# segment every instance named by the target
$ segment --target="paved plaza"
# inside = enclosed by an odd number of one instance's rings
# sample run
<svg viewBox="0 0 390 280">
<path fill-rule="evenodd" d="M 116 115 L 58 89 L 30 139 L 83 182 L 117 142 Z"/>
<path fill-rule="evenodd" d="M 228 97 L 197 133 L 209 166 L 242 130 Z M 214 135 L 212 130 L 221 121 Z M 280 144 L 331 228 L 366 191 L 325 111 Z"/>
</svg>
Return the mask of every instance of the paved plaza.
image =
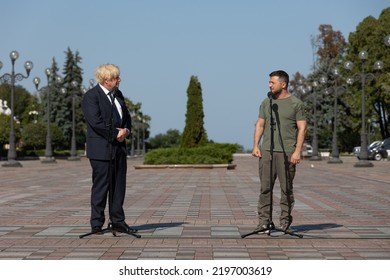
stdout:
<svg viewBox="0 0 390 280">
<path fill-rule="evenodd" d="M 22 161 L 22 168 L 0 167 L 0 260 L 140 260 L 144 259 L 209 260 L 233 259 L 238 260 L 283 260 L 287 259 L 304 260 L 390 260 L 390 161 L 373 162 L 374 168 L 355 168 L 356 158 L 345 157 L 342 164 L 328 164 L 326 160 L 313 162 L 306 159 L 299 165 L 294 187 L 295 201 L 293 229 L 304 238 L 273 232 L 269 234 L 255 234 L 242 239 L 241 235 L 251 232 L 257 224 L 257 205 L 259 190 L 257 160 L 249 155 L 236 155 L 234 159 L 235 169 L 219 168 L 178 168 L 136 169 L 142 162 L 141 158 L 128 158 L 128 176 L 125 209 L 127 223 L 138 229 L 141 238 L 124 235 L 113 236 L 109 231 L 103 235 L 79 236 L 90 231 L 89 222 L 90 207 L 91 169 L 87 159 L 82 157 L 80 161 L 57 160 L 55 164 L 42 163 L 36 160 Z M 276 184 L 274 194 L 274 222 L 278 225 L 279 205 L 279 185 Z"/>
</svg>

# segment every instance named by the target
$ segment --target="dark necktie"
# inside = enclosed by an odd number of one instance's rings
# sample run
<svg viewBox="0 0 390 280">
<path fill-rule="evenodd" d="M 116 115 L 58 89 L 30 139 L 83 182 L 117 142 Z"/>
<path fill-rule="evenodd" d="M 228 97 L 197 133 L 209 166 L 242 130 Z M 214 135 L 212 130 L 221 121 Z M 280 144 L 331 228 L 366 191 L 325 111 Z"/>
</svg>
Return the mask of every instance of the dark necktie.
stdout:
<svg viewBox="0 0 390 280">
<path fill-rule="evenodd" d="M 115 100 L 111 92 L 110 91 L 109 96 L 111 100 L 113 113 L 114 123 L 115 127 L 120 127 L 121 125 L 121 121 L 122 121 L 117 107 L 115 103 Z"/>
</svg>

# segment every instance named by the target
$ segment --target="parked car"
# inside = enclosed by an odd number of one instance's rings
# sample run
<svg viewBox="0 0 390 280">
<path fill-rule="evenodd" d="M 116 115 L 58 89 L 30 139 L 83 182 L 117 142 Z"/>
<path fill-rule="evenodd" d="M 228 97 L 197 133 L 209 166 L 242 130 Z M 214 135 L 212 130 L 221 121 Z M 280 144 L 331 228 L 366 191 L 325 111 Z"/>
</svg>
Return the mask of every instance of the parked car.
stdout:
<svg viewBox="0 0 390 280">
<path fill-rule="evenodd" d="M 387 150 L 390 150 L 390 138 L 386 138 L 378 145 L 374 147 L 369 148 L 368 151 L 368 159 L 378 160 L 378 161 L 388 157 L 388 153 Z"/>
<path fill-rule="evenodd" d="M 378 140 L 373 142 L 369 145 L 368 146 L 368 150 L 380 145 L 383 142 L 380 140 Z M 358 159 L 360 154 L 361 148 L 360 146 L 359 146 L 353 148 L 353 155 L 357 157 Z"/>
<path fill-rule="evenodd" d="M 312 155 L 312 146 L 308 143 L 305 142 L 303 145 L 302 150 L 302 157 L 311 157 Z"/>
</svg>

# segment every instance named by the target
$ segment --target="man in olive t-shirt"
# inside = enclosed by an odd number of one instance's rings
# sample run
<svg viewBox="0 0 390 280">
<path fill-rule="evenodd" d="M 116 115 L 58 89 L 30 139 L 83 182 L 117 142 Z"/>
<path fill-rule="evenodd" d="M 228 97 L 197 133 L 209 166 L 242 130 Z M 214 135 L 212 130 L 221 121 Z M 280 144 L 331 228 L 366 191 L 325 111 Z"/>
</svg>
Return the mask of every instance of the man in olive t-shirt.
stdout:
<svg viewBox="0 0 390 280">
<path fill-rule="evenodd" d="M 261 185 L 258 206 L 259 223 L 255 230 L 260 232 L 270 230 L 274 228 L 272 217 L 272 200 L 273 188 L 277 177 L 280 183 L 281 191 L 280 205 L 281 209 L 280 220 L 280 229 L 285 232 L 290 231 L 290 226 L 293 219 L 291 213 L 294 205 L 293 184 L 296 169 L 296 165 L 300 163 L 301 151 L 306 132 L 306 121 L 303 103 L 296 97 L 292 95 L 287 91 L 289 80 L 289 76 L 285 71 L 279 70 L 271 73 L 269 82 L 270 96 L 262 102 L 259 112 L 259 117 L 256 123 L 254 137 L 254 142 L 252 155 L 259 158 L 259 175 Z M 271 123 L 271 97 L 272 99 L 272 126 Z M 261 138 L 263 138 L 260 150 L 259 146 Z M 272 163 L 272 176 L 271 173 L 271 161 Z"/>
</svg>

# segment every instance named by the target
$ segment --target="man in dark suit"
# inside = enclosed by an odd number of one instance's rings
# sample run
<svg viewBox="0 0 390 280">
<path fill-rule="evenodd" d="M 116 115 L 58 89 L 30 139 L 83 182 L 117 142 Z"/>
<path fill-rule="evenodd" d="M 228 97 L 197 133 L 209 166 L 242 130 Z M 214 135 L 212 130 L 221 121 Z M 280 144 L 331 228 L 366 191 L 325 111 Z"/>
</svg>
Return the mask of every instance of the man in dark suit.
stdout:
<svg viewBox="0 0 390 280">
<path fill-rule="evenodd" d="M 106 206 L 108 193 L 109 195 L 109 214 L 111 222 L 109 226 L 111 230 L 116 231 L 130 233 L 135 231 L 126 224 L 123 207 L 126 187 L 127 159 L 126 138 L 130 137 L 131 127 L 131 118 L 125 104 L 123 94 L 118 89 L 120 81 L 120 70 L 116 65 L 110 64 L 105 64 L 98 67 L 95 73 L 95 77 L 98 84 L 87 92 L 84 96 L 82 103 L 82 108 L 87 124 L 87 157 L 89 158 L 92 169 L 91 210 L 91 215 L 90 222 L 92 229 L 92 233 L 102 233 L 102 227 L 105 222 L 105 215 L 104 211 Z"/>
</svg>

